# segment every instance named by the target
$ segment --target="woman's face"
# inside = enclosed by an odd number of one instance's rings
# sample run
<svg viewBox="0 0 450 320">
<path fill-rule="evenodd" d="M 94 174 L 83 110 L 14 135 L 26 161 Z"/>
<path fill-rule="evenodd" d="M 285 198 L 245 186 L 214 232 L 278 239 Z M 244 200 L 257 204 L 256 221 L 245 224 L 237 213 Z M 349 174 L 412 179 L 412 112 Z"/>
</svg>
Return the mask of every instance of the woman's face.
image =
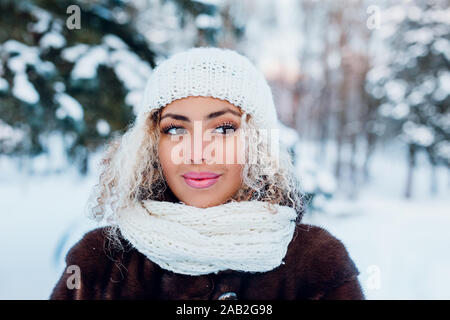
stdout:
<svg viewBox="0 0 450 320">
<path fill-rule="evenodd" d="M 241 174 L 243 163 L 242 146 L 240 139 L 241 112 L 239 108 L 226 101 L 210 97 L 188 97 L 176 100 L 164 107 L 161 114 L 160 128 L 159 158 L 167 184 L 178 199 L 188 205 L 203 208 L 219 205 L 230 199 L 240 187 L 242 182 Z"/>
</svg>

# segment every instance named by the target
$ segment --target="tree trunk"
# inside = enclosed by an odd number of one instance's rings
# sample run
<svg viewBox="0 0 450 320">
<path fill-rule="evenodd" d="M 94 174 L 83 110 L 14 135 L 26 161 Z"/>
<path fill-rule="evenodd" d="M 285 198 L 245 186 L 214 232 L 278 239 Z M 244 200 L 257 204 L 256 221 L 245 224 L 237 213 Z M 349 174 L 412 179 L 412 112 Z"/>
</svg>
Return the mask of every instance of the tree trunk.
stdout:
<svg viewBox="0 0 450 320">
<path fill-rule="evenodd" d="M 405 197 L 409 199 L 412 195 L 413 178 L 415 166 L 416 166 L 416 160 L 415 156 L 416 150 L 415 146 L 411 144 L 409 144 L 408 151 L 408 169 L 406 185 L 405 192 Z"/>
<path fill-rule="evenodd" d="M 432 195 L 436 195 L 438 191 L 438 184 L 436 172 L 436 163 L 433 161 L 430 162 L 431 167 L 430 186 L 430 192 Z"/>
<path fill-rule="evenodd" d="M 351 198 L 356 198 L 358 190 L 358 172 L 356 163 L 357 145 L 357 140 L 356 133 L 352 133 L 350 140 L 351 151 L 349 167 L 350 167 L 351 192 L 350 195 Z"/>
<path fill-rule="evenodd" d="M 364 182 L 367 183 L 370 179 L 370 171 L 369 166 L 372 155 L 375 148 L 375 141 L 376 137 L 374 133 L 368 132 L 366 135 L 366 144 L 367 142 L 365 157 L 363 167 L 363 172 Z"/>
</svg>

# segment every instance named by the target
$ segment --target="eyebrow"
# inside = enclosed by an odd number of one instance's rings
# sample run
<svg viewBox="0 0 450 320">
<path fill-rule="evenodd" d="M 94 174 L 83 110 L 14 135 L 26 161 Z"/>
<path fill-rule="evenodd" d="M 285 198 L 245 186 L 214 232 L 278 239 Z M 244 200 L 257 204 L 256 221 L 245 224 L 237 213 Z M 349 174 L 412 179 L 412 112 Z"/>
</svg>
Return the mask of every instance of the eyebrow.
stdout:
<svg viewBox="0 0 450 320">
<path fill-rule="evenodd" d="M 209 114 L 204 117 L 205 120 L 209 120 L 213 118 L 215 118 L 227 113 L 230 113 L 240 117 L 241 115 L 239 112 L 226 108 L 219 111 L 213 112 Z M 160 121 L 165 118 L 168 117 L 178 120 L 189 122 L 191 122 L 189 118 L 185 116 L 177 114 L 169 113 L 167 113 L 161 117 Z"/>
</svg>

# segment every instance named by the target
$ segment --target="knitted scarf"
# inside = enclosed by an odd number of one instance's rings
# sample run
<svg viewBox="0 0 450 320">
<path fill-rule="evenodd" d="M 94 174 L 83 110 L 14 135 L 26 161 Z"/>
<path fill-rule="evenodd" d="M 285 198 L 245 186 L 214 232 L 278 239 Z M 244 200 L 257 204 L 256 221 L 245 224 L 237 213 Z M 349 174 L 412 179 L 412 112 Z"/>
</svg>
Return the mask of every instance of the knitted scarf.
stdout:
<svg viewBox="0 0 450 320">
<path fill-rule="evenodd" d="M 190 275 L 199 275 L 213 273 L 228 269 L 249 272 L 264 272 L 272 270 L 282 264 L 289 244 L 293 236 L 297 214 L 293 208 L 287 206 L 273 205 L 260 201 L 235 201 L 208 208 L 199 208 L 180 203 L 149 200 L 145 200 L 119 212 L 117 222 L 122 235 L 127 240 L 140 252 L 162 268 L 181 274 Z"/>
</svg>

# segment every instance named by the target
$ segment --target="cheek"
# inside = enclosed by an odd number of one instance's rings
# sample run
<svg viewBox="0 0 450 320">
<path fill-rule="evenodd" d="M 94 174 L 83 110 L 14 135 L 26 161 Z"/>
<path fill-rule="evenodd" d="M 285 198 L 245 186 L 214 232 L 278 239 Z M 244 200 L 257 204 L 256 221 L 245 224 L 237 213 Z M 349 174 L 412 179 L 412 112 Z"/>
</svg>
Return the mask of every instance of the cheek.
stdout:
<svg viewBox="0 0 450 320">
<path fill-rule="evenodd" d="M 243 164 L 245 160 L 244 155 L 244 150 L 243 148 L 244 144 L 242 143 L 239 135 L 235 135 L 233 136 L 216 138 L 215 143 L 213 147 L 215 151 L 214 153 L 217 161 L 222 161 L 219 163 L 232 164 Z"/>
<path fill-rule="evenodd" d="M 240 133 L 230 138 L 234 140 L 233 141 L 227 149 L 226 152 L 233 155 L 234 163 L 237 164 L 244 164 L 245 160 L 245 151 L 244 149 L 245 143 L 242 141 Z"/>
<path fill-rule="evenodd" d="M 232 193 L 236 192 L 237 190 L 240 186 L 242 182 L 242 176 L 241 178 L 243 166 L 238 164 L 234 164 L 232 165 L 227 165 L 227 169 L 228 177 L 226 183 L 226 184 Z"/>
<path fill-rule="evenodd" d="M 159 159 L 162 168 L 165 174 L 169 174 L 173 171 L 174 166 L 171 160 L 171 152 L 172 148 L 171 144 L 163 140 L 161 140 L 158 147 Z"/>
</svg>

